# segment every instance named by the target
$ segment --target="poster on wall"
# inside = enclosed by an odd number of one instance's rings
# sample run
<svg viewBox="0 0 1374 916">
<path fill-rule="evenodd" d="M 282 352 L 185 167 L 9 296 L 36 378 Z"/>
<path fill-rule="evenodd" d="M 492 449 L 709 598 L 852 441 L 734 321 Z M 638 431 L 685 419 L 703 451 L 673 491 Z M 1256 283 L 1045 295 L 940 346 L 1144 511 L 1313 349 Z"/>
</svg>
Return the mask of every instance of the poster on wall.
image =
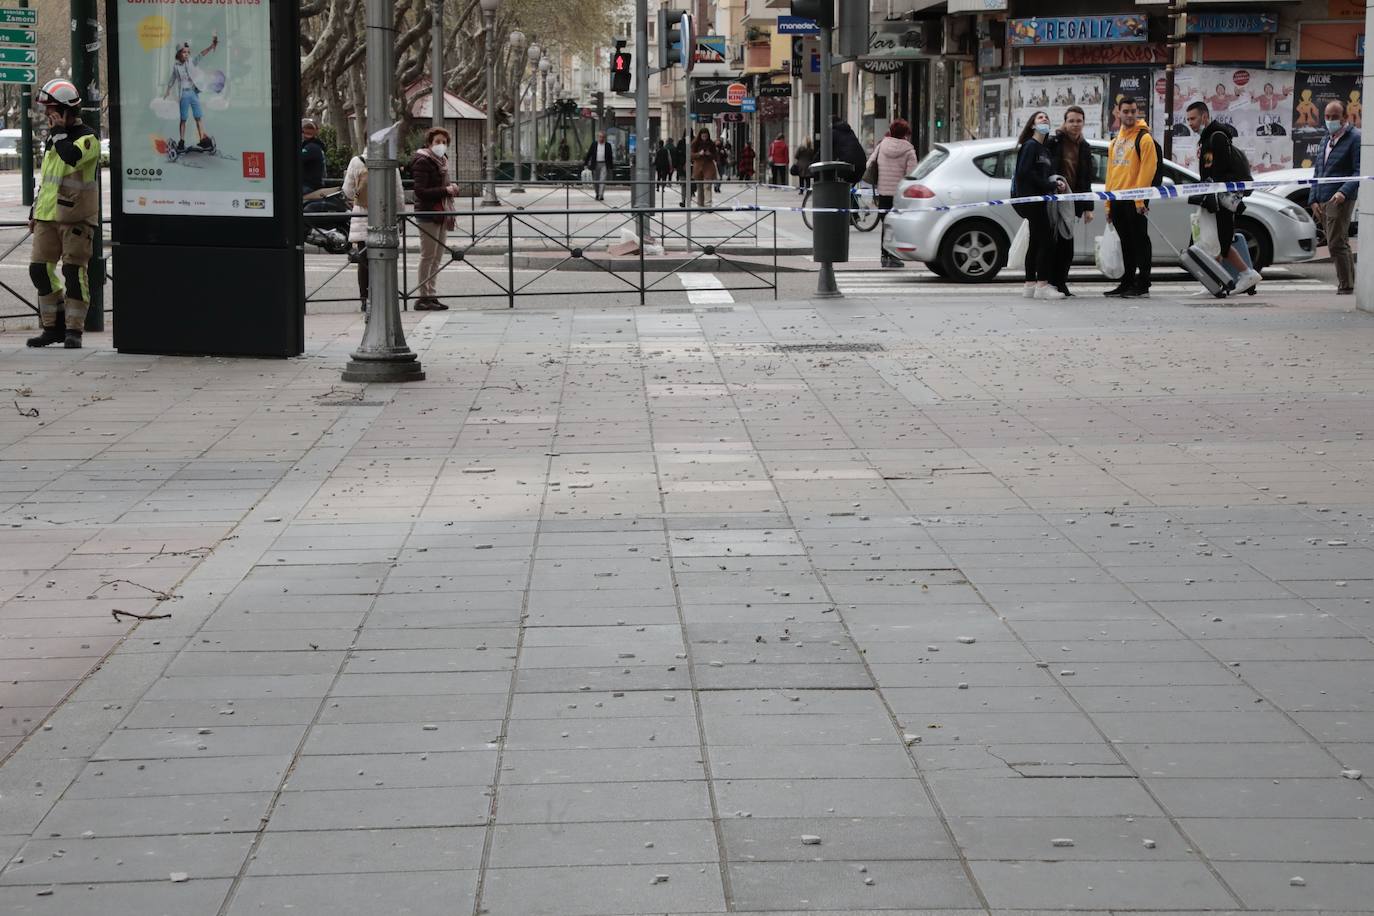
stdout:
<svg viewBox="0 0 1374 916">
<path fill-rule="evenodd" d="M 1120 129 L 1119 104 L 1124 97 L 1130 97 L 1145 105 L 1147 110 L 1154 95 L 1151 72 L 1145 69 L 1113 71 L 1108 76 L 1108 85 L 1107 100 L 1104 106 L 1104 116 L 1107 135 L 1113 135 Z"/>
<path fill-rule="evenodd" d="M 272 170 L 272 97 L 269 4 L 258 0 L 211 4 L 201 0 L 110 0 L 118 3 L 120 141 L 123 170 L 122 213 L 197 216 L 269 217 L 273 215 Z"/>
<path fill-rule="evenodd" d="M 981 119 L 979 115 L 979 106 L 981 83 L 980 77 L 972 76 L 963 79 L 962 108 L 962 123 L 964 127 L 964 139 L 974 139 L 979 136 L 981 125 Z"/>
<path fill-rule="evenodd" d="M 1296 167 L 1311 168 L 1321 141 L 1325 134 L 1324 115 L 1326 105 L 1332 101 L 1339 101 L 1345 104 L 1352 124 L 1358 128 L 1362 126 L 1362 75 L 1353 73 L 1305 72 L 1296 74 L 1292 116 L 1292 149 L 1293 162 Z"/>
<path fill-rule="evenodd" d="M 1054 127 L 1062 124 L 1067 107 L 1076 105 L 1084 110 L 1085 124 L 1084 135 L 1090 138 L 1100 138 L 1102 133 L 1104 90 L 1102 77 L 1094 75 L 1065 75 L 1061 76 L 1033 76 L 1016 78 L 1012 92 L 1012 108 L 1011 133 L 1018 133 L 1036 110 L 1046 110 Z"/>
<path fill-rule="evenodd" d="M 1237 130 L 1236 146 L 1245 153 L 1254 172 L 1291 168 L 1293 164 L 1293 111 L 1294 73 L 1290 71 L 1262 70 L 1227 67 L 1191 67 L 1178 71 L 1175 81 L 1174 116 L 1172 127 L 1174 137 L 1173 160 L 1193 170 L 1197 163 L 1197 135 L 1190 130 L 1186 121 L 1186 106 L 1199 99 L 1207 104 L 1213 120 L 1229 124 Z"/>
<path fill-rule="evenodd" d="M 983 81 L 982 88 L 981 116 L 980 121 L 982 128 L 981 136 L 985 138 L 996 138 L 1009 136 L 1010 132 L 1008 121 L 1007 92 L 1010 82 L 1005 79 Z"/>
</svg>

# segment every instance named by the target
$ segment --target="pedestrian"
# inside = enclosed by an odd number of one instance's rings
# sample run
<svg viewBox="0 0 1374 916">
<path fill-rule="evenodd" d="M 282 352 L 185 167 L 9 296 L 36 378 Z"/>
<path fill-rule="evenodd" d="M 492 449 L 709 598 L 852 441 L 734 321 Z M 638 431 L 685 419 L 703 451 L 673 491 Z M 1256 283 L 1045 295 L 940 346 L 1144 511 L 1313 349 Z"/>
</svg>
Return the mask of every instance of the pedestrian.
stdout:
<svg viewBox="0 0 1374 916">
<path fill-rule="evenodd" d="M 1186 117 L 1190 129 L 1199 136 L 1197 151 L 1200 179 L 1204 183 L 1250 181 L 1252 177 L 1245 155 L 1233 145 L 1238 131 L 1231 125 L 1211 120 L 1209 110 L 1205 102 L 1195 101 L 1188 106 Z M 1254 287 L 1262 276 L 1247 264 L 1233 244 L 1237 219 L 1244 208 L 1240 193 L 1194 195 L 1188 202 L 1200 207 L 1199 219 L 1214 221 L 1219 245 L 1218 262 L 1232 264 L 1236 279 L 1230 291 L 1234 293 L 1244 292 Z"/>
<path fill-rule="evenodd" d="M 1109 144 L 1105 187 L 1108 192 L 1151 187 L 1159 166 L 1159 154 L 1157 145 L 1140 113 L 1140 106 L 1136 98 L 1124 96 L 1119 106 L 1121 129 Z M 1106 292 L 1107 296 L 1130 298 L 1148 297 L 1151 283 L 1152 248 L 1148 223 L 1149 208 L 1146 200 L 1107 202 L 1107 219 L 1120 237 L 1124 266 L 1123 276 L 1116 287 Z"/>
<path fill-rule="evenodd" d="M 918 157 L 909 139 L 911 132 L 908 122 L 899 118 L 892 121 L 886 134 L 875 146 L 867 164 L 877 166 L 877 181 L 875 185 L 876 202 L 884 217 L 892 207 L 897 188 L 904 177 L 917 167 Z M 883 248 L 881 252 L 882 266 L 890 268 L 902 268 L 903 262 Z"/>
<path fill-rule="evenodd" d="M 98 227 L 99 189 L 97 178 L 100 161 L 100 145 L 98 135 L 80 120 L 82 99 L 75 85 L 64 78 L 48 81 L 38 92 L 35 100 L 44 107 L 49 128 L 36 196 L 28 217 L 28 227 L 32 235 L 30 275 L 37 290 L 41 331 L 39 335 L 26 341 L 28 347 L 44 347 L 62 340 L 66 349 L 80 349 L 89 303 L 87 267 L 92 253 L 92 239 Z"/>
<path fill-rule="evenodd" d="M 560 162 L 567 162 L 571 161 L 571 152 L 565 135 L 560 141 L 558 149 L 558 157 Z"/>
<path fill-rule="evenodd" d="M 1011 197 L 1019 197 L 1061 193 L 1068 189 L 1064 178 L 1056 174 L 1047 143 L 1051 128 L 1050 119 L 1045 111 L 1035 111 L 1019 134 L 1017 159 L 1011 187 Z M 1056 237 L 1047 202 L 1013 204 L 1015 211 L 1027 221 L 1028 244 L 1024 267 L 1025 279 L 1023 294 L 1025 298 L 1056 300 L 1065 298 L 1064 293 L 1049 283 L 1053 274 Z"/>
<path fill-rule="evenodd" d="M 718 143 L 720 174 L 723 179 L 728 179 L 732 177 L 731 174 L 734 164 L 733 152 L 731 144 L 723 138 Z"/>
<path fill-rule="evenodd" d="M 738 154 L 737 173 L 740 179 L 746 181 L 752 181 L 755 176 L 755 168 L 756 152 L 747 138 Z"/>
<path fill-rule="evenodd" d="M 849 183 L 856 186 L 862 179 L 866 168 L 867 156 L 860 141 L 849 124 L 837 116 L 832 119 L 832 153 L 835 160 L 850 165 Z"/>
<path fill-rule="evenodd" d="M 728 150 L 727 146 L 722 139 L 716 139 L 715 145 L 717 176 L 717 180 L 714 187 L 715 193 L 720 193 L 722 190 L 720 180 L 727 176 L 728 157 Z"/>
<path fill-rule="evenodd" d="M 604 201 L 605 186 L 607 177 L 612 171 L 614 164 L 614 147 L 606 140 L 606 131 L 599 131 L 595 142 L 588 149 L 583 160 L 583 168 L 592 170 L 595 194 L 595 200 Z"/>
<path fill-rule="evenodd" d="M 420 237 L 419 289 L 421 295 L 415 305 L 415 310 L 447 310 L 448 306 L 437 298 L 437 277 L 444 264 L 440 259 L 447 253 L 446 236 L 454 223 L 452 198 L 459 193 L 457 184 L 447 183 L 448 167 L 447 153 L 450 136 L 444 127 L 431 127 L 425 134 L 423 147 L 416 150 L 409 164 L 417 213 L 416 224 Z"/>
<path fill-rule="evenodd" d="M 815 152 L 815 146 L 810 139 L 804 139 L 795 152 L 794 162 L 799 182 L 799 193 L 803 193 L 811 187 L 813 178 L 810 173 L 810 168 L 816 157 Z"/>
<path fill-rule="evenodd" d="M 1075 105 L 1067 108 L 1062 126 L 1049 139 L 1048 147 L 1053 171 L 1062 176 L 1071 193 L 1091 193 L 1095 172 L 1095 165 L 1090 145 L 1083 136 L 1086 115 L 1081 107 Z M 1066 238 L 1061 232 L 1056 238 L 1049 283 L 1067 297 L 1075 295 L 1067 288 L 1068 273 L 1074 257 L 1074 242 L 1071 230 Z M 1072 214 L 1086 225 L 1094 219 L 1094 204 L 1088 200 L 1071 203 Z M 1061 204 L 1059 209 L 1067 215 L 1067 208 Z"/>
<path fill-rule="evenodd" d="M 663 141 L 658 141 L 654 159 L 655 173 L 660 185 L 666 186 L 671 177 L 673 169 L 672 156 L 669 148 L 669 144 Z"/>
<path fill-rule="evenodd" d="M 301 122 L 301 143 L 300 150 L 302 185 L 303 196 L 323 187 L 326 175 L 326 148 L 318 136 L 318 125 L 312 118 L 304 118 Z"/>
<path fill-rule="evenodd" d="M 345 198 L 351 202 L 353 216 L 350 220 L 348 239 L 351 245 L 350 258 L 357 266 L 357 278 L 361 312 L 368 312 L 369 286 L 369 271 L 366 249 L 369 218 L 368 214 L 369 202 L 368 188 L 369 174 L 365 160 L 360 156 L 354 156 L 350 161 L 345 174 L 342 189 Z M 395 179 L 398 209 L 403 209 L 405 197 L 403 183 L 398 169 Z"/>
<path fill-rule="evenodd" d="M 789 153 L 788 146 L 783 134 L 779 133 L 769 147 L 768 160 L 770 165 L 771 181 L 773 185 L 785 187 L 789 185 L 788 176 Z"/>
<path fill-rule="evenodd" d="M 710 206 L 712 202 L 711 188 L 718 176 L 716 165 L 717 152 L 708 130 L 702 127 L 691 147 L 692 167 L 692 181 L 698 184 L 697 205 L 704 207 Z"/>
<path fill-rule="evenodd" d="M 1354 262 L 1349 243 L 1349 224 L 1357 201 L 1361 135 L 1360 130 L 1350 124 L 1345 103 L 1334 99 L 1325 106 L 1324 115 L 1326 134 L 1318 149 L 1315 166 L 1315 178 L 1351 177 L 1349 182 L 1316 184 L 1311 190 L 1312 210 L 1315 218 L 1323 223 L 1329 251 L 1337 273 L 1337 294 L 1348 295 L 1354 292 Z"/>
</svg>

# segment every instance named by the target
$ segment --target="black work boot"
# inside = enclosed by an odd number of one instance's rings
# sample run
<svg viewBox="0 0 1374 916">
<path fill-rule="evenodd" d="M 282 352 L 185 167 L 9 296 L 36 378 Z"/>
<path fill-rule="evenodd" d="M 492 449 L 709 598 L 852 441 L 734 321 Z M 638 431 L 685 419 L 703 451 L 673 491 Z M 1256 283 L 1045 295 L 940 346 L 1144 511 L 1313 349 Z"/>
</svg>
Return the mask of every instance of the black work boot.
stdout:
<svg viewBox="0 0 1374 916">
<path fill-rule="evenodd" d="M 30 338 L 26 341 L 27 346 L 33 348 L 45 347 L 51 344 L 64 340 L 66 333 L 60 324 L 49 327 L 42 327 L 40 335 Z"/>
<path fill-rule="evenodd" d="M 64 348 L 69 349 L 80 349 L 82 346 L 82 331 L 69 329 L 65 331 L 64 344 Z"/>
</svg>

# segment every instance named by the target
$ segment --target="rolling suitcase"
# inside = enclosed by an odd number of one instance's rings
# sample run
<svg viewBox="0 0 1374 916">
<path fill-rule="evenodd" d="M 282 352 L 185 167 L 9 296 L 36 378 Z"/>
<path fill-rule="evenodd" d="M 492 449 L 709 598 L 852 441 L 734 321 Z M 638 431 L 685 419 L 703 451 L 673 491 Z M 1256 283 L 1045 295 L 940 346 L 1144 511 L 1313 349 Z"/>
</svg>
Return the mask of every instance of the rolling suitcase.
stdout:
<svg viewBox="0 0 1374 916">
<path fill-rule="evenodd" d="M 1232 277 L 1220 263 L 1197 245 L 1190 244 L 1186 249 L 1180 252 L 1161 231 L 1156 230 L 1156 234 L 1179 256 L 1180 266 L 1202 285 L 1206 291 L 1216 298 L 1225 298 L 1234 284 Z"/>
</svg>

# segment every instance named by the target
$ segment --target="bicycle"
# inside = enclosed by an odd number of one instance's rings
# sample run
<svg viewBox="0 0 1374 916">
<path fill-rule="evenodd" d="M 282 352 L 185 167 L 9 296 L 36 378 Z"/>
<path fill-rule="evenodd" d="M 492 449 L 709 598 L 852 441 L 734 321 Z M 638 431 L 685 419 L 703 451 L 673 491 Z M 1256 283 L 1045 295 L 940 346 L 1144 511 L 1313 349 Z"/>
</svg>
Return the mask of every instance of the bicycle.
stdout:
<svg viewBox="0 0 1374 916">
<path fill-rule="evenodd" d="M 874 193 L 871 186 L 865 186 L 861 189 L 858 184 L 850 186 L 850 210 L 849 215 L 851 224 L 861 232 L 869 232 L 876 228 L 881 220 L 882 211 L 877 207 Z M 811 208 L 812 190 L 808 189 L 802 199 L 803 219 L 808 229 L 813 229 Z"/>
</svg>

